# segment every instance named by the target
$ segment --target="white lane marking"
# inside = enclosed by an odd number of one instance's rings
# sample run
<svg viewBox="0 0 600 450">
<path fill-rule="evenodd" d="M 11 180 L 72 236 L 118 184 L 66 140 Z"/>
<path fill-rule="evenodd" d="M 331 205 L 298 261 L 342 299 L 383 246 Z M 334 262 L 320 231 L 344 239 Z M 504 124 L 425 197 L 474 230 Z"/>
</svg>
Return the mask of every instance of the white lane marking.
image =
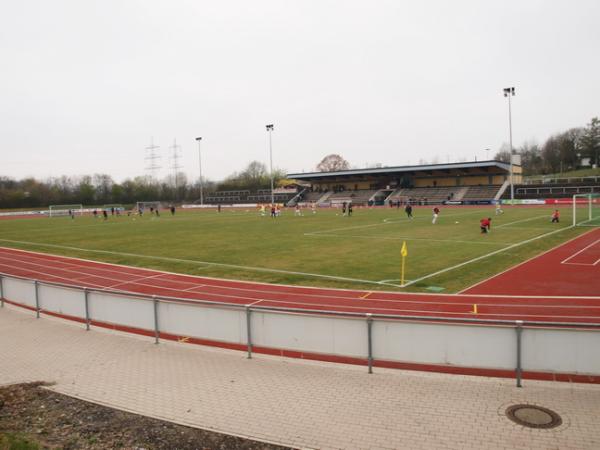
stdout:
<svg viewBox="0 0 600 450">
<path fill-rule="evenodd" d="M 592 243 L 580 250 L 570 256 L 562 261 L 561 260 L 561 264 L 564 264 L 571 259 L 580 254 L 586 250 L 600 242 L 600 238 Z"/>
<path fill-rule="evenodd" d="M 447 268 L 429 274 L 404 284 L 403 287 L 406 287 L 421 281 L 464 266 L 484 259 L 489 257 L 511 249 L 534 241 L 563 231 L 574 227 L 569 225 L 569 227 L 563 228 L 547 233 L 513 244 L 506 247 L 481 256 L 472 259 Z"/>
<path fill-rule="evenodd" d="M 389 283 L 383 283 L 376 281 L 337 276 L 285 270 L 260 267 L 249 266 L 203 261 L 157 256 L 102 250 L 88 249 L 76 247 L 53 244 L 39 243 L 28 241 L 24 241 L 5 239 L 0 238 L 0 241 L 26 245 L 31 245 L 44 247 L 65 249 L 77 251 L 142 258 L 174 262 L 180 262 L 198 265 L 206 265 L 210 266 L 232 268 L 259 272 L 285 274 L 319 278 L 357 283 L 387 285 L 395 287 L 401 286 Z"/>
<path fill-rule="evenodd" d="M 302 286 L 222 279 L 202 276 L 200 280 L 210 280 L 222 283 L 251 284 L 253 288 L 246 288 L 235 286 L 228 286 L 220 284 L 205 286 L 226 290 L 248 291 L 254 293 L 265 293 L 273 295 L 287 295 L 320 298 L 333 298 L 345 300 L 354 300 L 358 297 L 339 296 L 334 294 L 340 292 L 349 292 L 358 295 L 363 294 L 368 291 L 363 291 L 335 288 L 327 288 L 308 286 Z M 508 300 L 515 299 L 537 299 L 600 300 L 600 296 L 566 296 L 540 295 L 536 296 L 528 295 L 480 294 L 463 294 L 416 292 L 406 293 L 394 291 L 382 291 L 373 291 L 371 295 L 392 295 L 398 298 L 392 299 L 370 298 L 379 302 L 411 302 L 417 297 L 429 298 L 434 297 L 463 298 L 496 298 Z M 59 256 L 61 264 L 82 267 L 69 261 L 81 261 L 95 264 L 94 270 L 103 270 L 111 272 L 121 273 L 125 269 L 132 269 L 150 272 L 158 272 L 166 275 L 187 278 L 199 278 L 192 275 L 136 267 L 126 266 L 74 257 Z M 45 263 L 40 264 L 29 261 L 19 261 L 40 266 L 48 267 L 48 258 L 56 255 L 5 247 L 0 247 L 0 251 L 6 249 L 9 253 L 16 252 Z M 327 294 L 310 294 L 303 292 L 299 293 L 286 291 L 282 292 L 271 289 L 280 287 L 302 290 L 325 291 Z M 192 284 L 191 290 L 203 285 L 181 280 L 175 282 L 183 284 Z M 72 282 L 73 280 L 58 276 L 47 274 L 52 277 L 67 280 Z M 96 266 L 105 266 L 114 267 L 115 269 L 102 269 Z M 162 287 L 167 290 L 180 291 L 182 289 Z M 14 268 L 14 257 L 11 258 L 12 265 L 4 266 Z M 253 286 L 267 287 L 267 290 L 258 289 Z M 227 297 L 235 297 L 230 295 L 220 294 L 214 294 Z M 153 285 L 142 284 L 149 287 L 157 287 Z M 567 243 L 582 236 L 570 239 Z M 448 304 L 456 304 L 454 301 Z M 44 274 L 44 272 L 34 272 Z"/>
<path fill-rule="evenodd" d="M 465 294 L 465 292 L 476 287 L 477 286 L 502 275 L 505 273 L 510 271 L 535 259 L 543 256 L 546 254 L 551 252 L 560 247 L 578 239 L 581 238 L 589 233 L 591 233 L 596 230 L 591 230 L 580 235 L 574 237 L 564 242 L 560 243 L 549 249 L 537 255 L 535 255 L 519 263 L 509 267 L 502 271 L 488 278 L 482 280 L 468 287 L 461 290 L 456 294 L 465 295 L 478 295 L 476 294 Z M 582 297 L 576 297 L 579 298 L 584 298 Z"/>
<path fill-rule="evenodd" d="M 139 282 L 144 281 L 149 279 L 153 279 L 164 276 L 165 275 L 161 273 L 159 274 L 135 278 L 127 281 L 122 281 L 118 283 L 108 286 L 104 289 L 102 290 L 110 290 L 115 288 L 119 286 L 130 284 L 139 284 Z M 96 276 L 94 275 L 89 275 L 92 276 Z"/>
</svg>

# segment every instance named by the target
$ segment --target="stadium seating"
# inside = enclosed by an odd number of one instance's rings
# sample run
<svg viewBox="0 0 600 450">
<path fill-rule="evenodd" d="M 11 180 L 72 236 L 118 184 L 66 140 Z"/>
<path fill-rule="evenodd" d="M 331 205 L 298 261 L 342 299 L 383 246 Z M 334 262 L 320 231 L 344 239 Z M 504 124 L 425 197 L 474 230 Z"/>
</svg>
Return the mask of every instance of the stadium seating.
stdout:
<svg viewBox="0 0 600 450">
<path fill-rule="evenodd" d="M 551 184 L 527 184 L 515 185 L 514 190 L 515 198 L 520 199 L 568 198 L 576 194 L 595 193 L 600 193 L 600 183 L 571 183 L 562 185 L 553 183 Z M 504 200 L 510 198 L 510 190 L 507 190 L 502 197 Z"/>
<path fill-rule="evenodd" d="M 502 187 L 498 185 L 483 185 L 481 186 L 469 186 L 468 189 L 461 199 L 463 201 L 484 201 L 493 200 L 500 189 Z"/>
</svg>

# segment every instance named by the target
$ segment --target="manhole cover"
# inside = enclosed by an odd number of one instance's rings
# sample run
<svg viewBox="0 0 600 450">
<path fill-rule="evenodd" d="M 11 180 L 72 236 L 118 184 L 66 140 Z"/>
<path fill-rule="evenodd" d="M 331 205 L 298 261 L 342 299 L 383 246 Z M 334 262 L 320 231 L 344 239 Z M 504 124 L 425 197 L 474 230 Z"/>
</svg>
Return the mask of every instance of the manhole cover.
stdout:
<svg viewBox="0 0 600 450">
<path fill-rule="evenodd" d="M 543 407 L 532 405 L 517 404 L 519 405 L 513 405 L 507 408 L 506 413 L 507 417 L 516 423 L 526 427 L 547 429 L 556 427 L 562 424 L 562 418 L 555 412 Z"/>
</svg>

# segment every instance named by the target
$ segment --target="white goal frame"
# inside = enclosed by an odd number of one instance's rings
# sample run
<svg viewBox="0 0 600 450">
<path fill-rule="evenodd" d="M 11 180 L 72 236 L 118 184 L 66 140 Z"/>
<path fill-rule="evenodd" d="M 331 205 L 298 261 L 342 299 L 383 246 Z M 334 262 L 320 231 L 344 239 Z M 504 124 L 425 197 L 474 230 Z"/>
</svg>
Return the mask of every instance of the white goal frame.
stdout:
<svg viewBox="0 0 600 450">
<path fill-rule="evenodd" d="M 64 216 L 69 215 L 69 211 L 70 209 L 74 214 L 83 215 L 83 204 L 65 204 L 63 205 L 49 205 L 48 210 L 48 216 L 51 217 Z"/>
<path fill-rule="evenodd" d="M 136 202 L 136 210 L 138 211 L 140 210 L 140 206 L 142 206 L 143 210 L 149 210 L 150 207 L 154 207 L 155 210 L 160 208 L 161 206 L 161 202 L 159 201 L 140 201 Z"/>
<path fill-rule="evenodd" d="M 593 220 L 600 219 L 600 193 L 588 193 L 584 194 L 577 194 L 573 195 L 572 203 L 573 211 L 573 226 L 598 226 L 595 224 L 590 224 Z M 583 219 L 578 221 L 577 212 L 577 206 L 587 206 L 587 214 L 586 214 L 578 219 Z M 594 206 L 598 207 L 597 208 L 596 218 L 594 214 L 595 209 Z M 577 201 L 581 199 L 588 200 L 585 202 Z"/>
</svg>

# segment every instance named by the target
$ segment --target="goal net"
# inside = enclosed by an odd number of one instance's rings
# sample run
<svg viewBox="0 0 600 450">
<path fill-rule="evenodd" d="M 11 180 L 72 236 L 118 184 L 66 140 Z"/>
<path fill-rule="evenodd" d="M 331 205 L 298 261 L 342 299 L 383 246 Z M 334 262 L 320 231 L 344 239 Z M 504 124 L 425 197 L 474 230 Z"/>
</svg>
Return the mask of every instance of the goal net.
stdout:
<svg viewBox="0 0 600 450">
<path fill-rule="evenodd" d="M 49 214 L 48 212 L 49 217 L 67 216 L 71 213 L 78 215 L 82 215 L 83 211 L 83 204 L 67 204 L 65 205 L 50 205 L 49 208 Z"/>
<path fill-rule="evenodd" d="M 139 211 L 150 211 L 151 208 L 155 210 L 160 209 L 161 205 L 161 201 L 143 201 L 141 202 L 137 202 L 136 205 L 136 210 Z"/>
<path fill-rule="evenodd" d="M 600 193 L 593 193 L 589 194 L 577 194 L 573 196 L 573 226 L 600 226 Z"/>
</svg>

